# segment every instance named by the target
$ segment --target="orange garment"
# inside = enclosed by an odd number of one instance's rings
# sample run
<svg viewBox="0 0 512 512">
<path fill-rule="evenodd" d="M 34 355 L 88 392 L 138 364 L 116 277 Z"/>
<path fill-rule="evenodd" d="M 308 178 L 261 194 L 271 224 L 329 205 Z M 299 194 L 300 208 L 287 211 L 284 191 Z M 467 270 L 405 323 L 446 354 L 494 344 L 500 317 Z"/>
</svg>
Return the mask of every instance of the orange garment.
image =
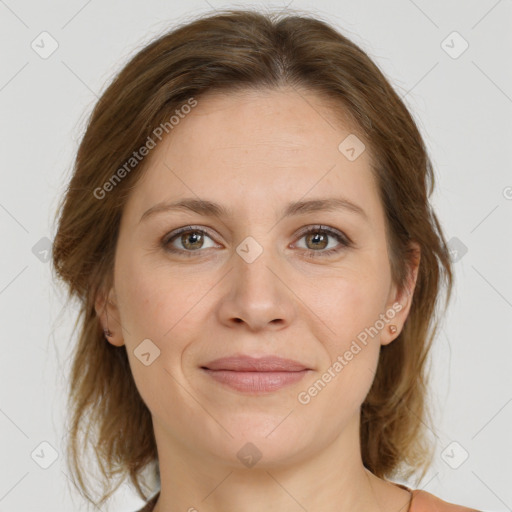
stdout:
<svg viewBox="0 0 512 512">
<path fill-rule="evenodd" d="M 483 512 L 475 509 L 449 503 L 423 490 L 413 490 L 401 484 L 390 482 L 397 486 L 409 491 L 412 495 L 409 507 L 407 512 Z M 158 498 L 159 493 L 147 503 L 145 507 L 137 512 L 152 512 Z"/>
</svg>

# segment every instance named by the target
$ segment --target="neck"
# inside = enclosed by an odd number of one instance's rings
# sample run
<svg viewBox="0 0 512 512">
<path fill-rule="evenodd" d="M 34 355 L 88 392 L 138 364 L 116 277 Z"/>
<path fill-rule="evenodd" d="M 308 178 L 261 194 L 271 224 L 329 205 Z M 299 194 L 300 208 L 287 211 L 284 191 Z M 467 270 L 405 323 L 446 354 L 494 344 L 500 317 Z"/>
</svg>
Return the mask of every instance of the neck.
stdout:
<svg viewBox="0 0 512 512">
<path fill-rule="evenodd" d="M 330 443 L 324 443 L 323 450 L 290 456 L 286 461 L 262 457 L 253 467 L 243 467 L 238 459 L 220 458 L 211 453 L 198 452 L 193 446 L 185 446 L 154 422 L 159 458 L 161 492 L 153 512 L 174 512 L 180 510 L 203 512 L 233 511 L 246 512 L 276 511 L 285 512 L 328 510 L 346 511 L 363 510 L 370 512 L 386 512 L 394 509 L 389 505 L 402 507 L 409 501 L 409 493 L 379 479 L 365 469 L 360 456 L 359 434 L 359 424 L 357 420 Z M 244 443 L 239 441 L 233 444 L 233 453 L 237 452 Z"/>
</svg>

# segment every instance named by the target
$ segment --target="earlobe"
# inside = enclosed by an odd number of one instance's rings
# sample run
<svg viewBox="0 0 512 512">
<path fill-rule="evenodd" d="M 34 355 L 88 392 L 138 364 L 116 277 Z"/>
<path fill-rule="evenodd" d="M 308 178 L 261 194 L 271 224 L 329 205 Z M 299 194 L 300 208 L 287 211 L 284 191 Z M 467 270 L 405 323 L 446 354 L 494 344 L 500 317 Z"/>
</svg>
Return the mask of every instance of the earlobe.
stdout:
<svg viewBox="0 0 512 512">
<path fill-rule="evenodd" d="M 381 345 L 385 346 L 386 345 L 390 344 L 393 340 L 397 338 L 399 334 L 399 328 L 397 325 L 398 321 L 396 320 L 394 320 L 390 321 L 395 323 L 389 323 L 386 328 L 386 332 L 381 335 Z"/>
<path fill-rule="evenodd" d="M 105 294 L 101 291 L 97 296 L 95 303 L 95 311 L 100 323 L 102 326 L 105 339 L 107 341 L 113 345 L 119 347 L 124 345 L 124 341 L 119 323 L 115 321 L 117 311 L 117 307 L 115 303 L 109 299 L 105 300 Z M 115 328 L 116 323 L 119 328 Z M 114 322 L 114 326 L 110 325 Z"/>
<path fill-rule="evenodd" d="M 404 286 L 399 291 L 396 285 L 393 285 L 391 294 L 392 302 L 388 304 L 388 308 L 386 311 L 386 317 L 390 320 L 381 336 L 381 345 L 387 345 L 397 338 L 402 330 L 409 313 L 416 284 L 419 269 L 420 257 L 420 246 L 415 242 L 411 242 L 410 254 L 413 253 L 409 261 L 408 274 L 408 278 Z"/>
</svg>

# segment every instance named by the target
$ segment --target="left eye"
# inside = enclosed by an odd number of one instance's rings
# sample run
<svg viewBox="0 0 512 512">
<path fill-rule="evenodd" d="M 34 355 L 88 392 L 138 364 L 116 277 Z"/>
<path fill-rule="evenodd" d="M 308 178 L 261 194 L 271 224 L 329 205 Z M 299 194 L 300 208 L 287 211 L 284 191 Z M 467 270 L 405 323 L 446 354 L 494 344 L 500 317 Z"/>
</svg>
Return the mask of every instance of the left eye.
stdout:
<svg viewBox="0 0 512 512">
<path fill-rule="evenodd" d="M 351 241 L 344 235 L 342 233 L 327 227 L 317 226 L 318 227 L 310 228 L 305 232 L 304 232 L 299 240 L 305 240 L 305 247 L 300 247 L 305 249 L 310 256 L 317 256 L 336 253 L 340 251 L 342 248 L 351 246 Z M 329 246 L 329 238 L 337 240 L 337 242 Z"/>
</svg>

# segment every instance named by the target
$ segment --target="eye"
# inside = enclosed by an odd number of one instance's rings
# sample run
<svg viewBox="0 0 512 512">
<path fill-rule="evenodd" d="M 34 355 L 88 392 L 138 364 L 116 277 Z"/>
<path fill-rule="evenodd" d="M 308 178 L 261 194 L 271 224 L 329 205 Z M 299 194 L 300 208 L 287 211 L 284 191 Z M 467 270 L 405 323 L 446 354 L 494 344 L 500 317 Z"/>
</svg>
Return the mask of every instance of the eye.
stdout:
<svg viewBox="0 0 512 512">
<path fill-rule="evenodd" d="M 162 242 L 162 243 L 166 251 L 173 253 L 178 253 L 190 256 L 201 249 L 207 249 L 216 246 L 211 238 L 205 230 L 197 228 L 193 226 L 187 226 L 174 231 L 166 236 Z M 206 241 L 210 240 L 211 244 L 205 246 Z"/>
<path fill-rule="evenodd" d="M 317 226 L 309 227 L 300 233 L 300 240 L 305 239 L 305 247 L 300 247 L 305 249 L 308 257 L 323 257 L 335 254 L 348 247 L 352 247 L 353 243 L 348 237 L 338 230 L 324 226 L 319 225 Z M 335 239 L 337 243 L 330 243 L 329 238 Z"/>
</svg>

